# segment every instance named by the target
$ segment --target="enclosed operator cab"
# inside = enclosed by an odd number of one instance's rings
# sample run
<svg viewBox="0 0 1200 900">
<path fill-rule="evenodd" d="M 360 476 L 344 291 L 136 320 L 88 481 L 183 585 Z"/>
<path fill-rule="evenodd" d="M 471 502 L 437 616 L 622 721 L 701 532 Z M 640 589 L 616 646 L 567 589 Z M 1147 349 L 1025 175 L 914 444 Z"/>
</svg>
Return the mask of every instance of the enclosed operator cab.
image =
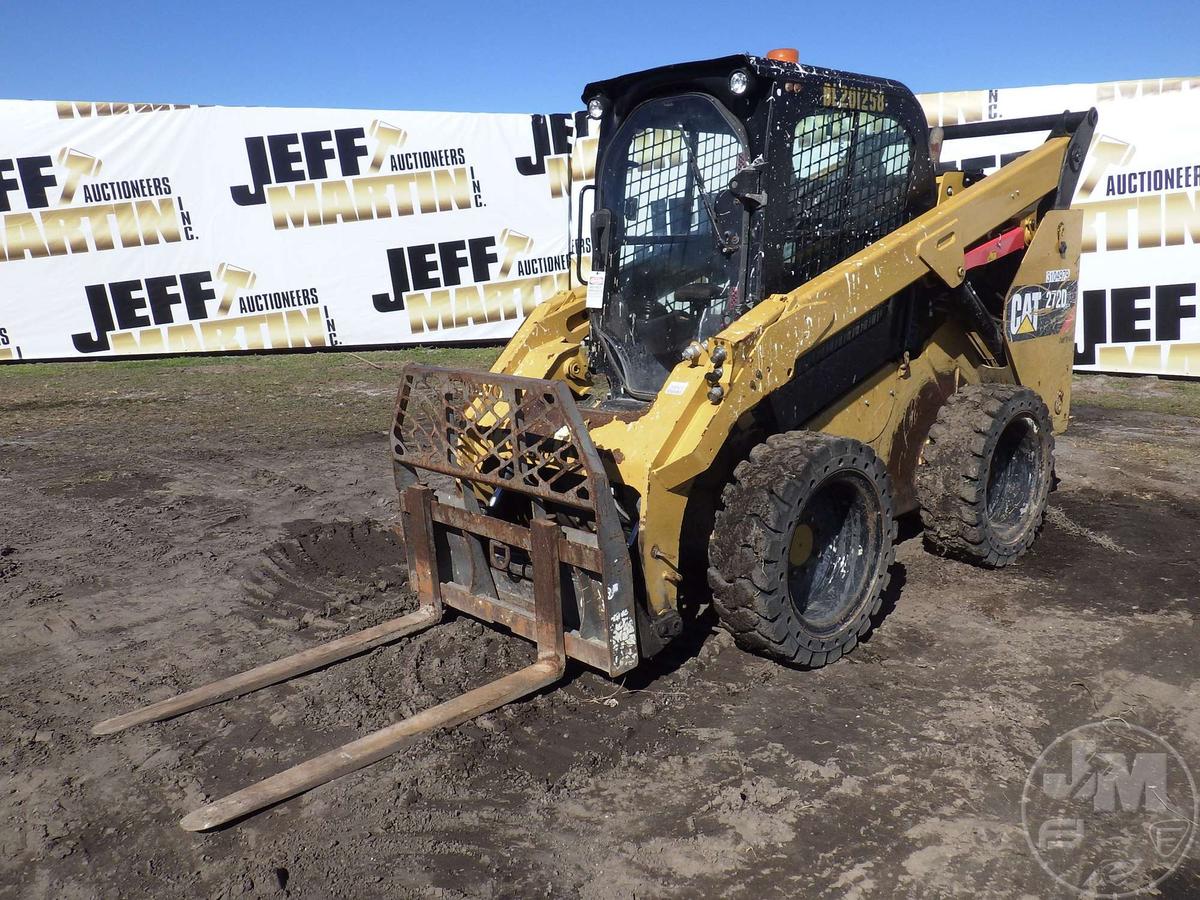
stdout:
<svg viewBox="0 0 1200 900">
<path fill-rule="evenodd" d="M 592 291 L 593 366 L 608 375 L 615 399 L 653 400 L 688 346 L 718 333 L 767 296 L 790 291 L 933 207 L 937 195 L 925 115 L 911 91 L 895 81 L 794 64 L 785 59 L 738 55 L 659 68 L 588 85 L 583 95 L 600 126 L 595 208 L 592 223 L 593 273 L 603 271 L 602 292 Z"/>
</svg>

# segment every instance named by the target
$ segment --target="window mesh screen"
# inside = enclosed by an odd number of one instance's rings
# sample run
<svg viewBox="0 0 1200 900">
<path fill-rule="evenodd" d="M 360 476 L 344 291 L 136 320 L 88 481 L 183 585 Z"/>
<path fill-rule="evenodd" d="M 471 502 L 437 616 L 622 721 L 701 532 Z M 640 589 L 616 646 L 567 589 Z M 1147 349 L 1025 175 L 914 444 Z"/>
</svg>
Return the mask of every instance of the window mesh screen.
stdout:
<svg viewBox="0 0 1200 900">
<path fill-rule="evenodd" d="M 803 283 L 902 225 L 912 145 L 903 127 L 888 117 L 856 111 L 824 111 L 800 119 L 794 135 L 792 155 L 794 178 L 785 200 L 782 264 L 791 288 Z"/>
<path fill-rule="evenodd" d="M 618 262 L 622 269 L 653 261 L 658 265 L 670 264 L 671 253 L 683 254 L 687 240 L 712 229 L 702 204 L 714 202 L 716 194 L 727 186 L 737 169 L 741 147 L 739 139 L 731 133 L 713 132 L 688 132 L 680 129 L 648 128 L 637 132 L 629 145 L 624 190 L 624 239 L 620 247 Z M 689 147 L 695 164 L 689 163 Z"/>
</svg>

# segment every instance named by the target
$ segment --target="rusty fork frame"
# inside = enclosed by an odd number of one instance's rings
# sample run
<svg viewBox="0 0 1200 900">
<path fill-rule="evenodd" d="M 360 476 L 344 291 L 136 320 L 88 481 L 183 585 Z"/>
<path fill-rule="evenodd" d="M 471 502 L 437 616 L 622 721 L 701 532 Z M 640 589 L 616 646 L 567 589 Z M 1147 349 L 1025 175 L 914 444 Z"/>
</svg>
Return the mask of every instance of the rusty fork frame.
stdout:
<svg viewBox="0 0 1200 900">
<path fill-rule="evenodd" d="M 529 695 L 560 680 L 565 670 L 566 656 L 559 587 L 559 531 L 553 523 L 539 519 L 530 524 L 529 539 L 534 560 L 534 635 L 538 650 L 537 660 L 529 666 L 309 760 L 193 811 L 179 822 L 186 831 L 203 831 L 221 826 L 371 764 L 401 749 L 414 737 L 431 730 L 454 726 Z M 441 583 L 437 575 L 432 513 L 433 490 L 416 484 L 402 494 L 404 529 L 409 564 L 420 605 L 417 611 L 382 624 L 97 724 L 92 733 L 105 736 L 142 723 L 160 721 L 271 685 L 432 627 L 443 618 Z"/>
<path fill-rule="evenodd" d="M 392 439 L 393 462 L 400 493 L 436 478 L 444 485 L 431 499 L 431 519 L 436 541 L 427 561 L 411 560 L 414 572 L 443 581 L 439 589 L 446 605 L 488 622 L 497 623 L 528 639 L 536 640 L 531 578 L 510 571 L 511 551 L 520 549 L 522 558 L 539 556 L 522 522 L 556 521 L 567 655 L 614 678 L 634 668 L 640 660 L 631 555 L 606 467 L 566 383 L 491 372 L 481 374 L 409 363 L 401 374 Z M 525 509 L 504 511 L 504 501 L 516 496 Z"/>
</svg>

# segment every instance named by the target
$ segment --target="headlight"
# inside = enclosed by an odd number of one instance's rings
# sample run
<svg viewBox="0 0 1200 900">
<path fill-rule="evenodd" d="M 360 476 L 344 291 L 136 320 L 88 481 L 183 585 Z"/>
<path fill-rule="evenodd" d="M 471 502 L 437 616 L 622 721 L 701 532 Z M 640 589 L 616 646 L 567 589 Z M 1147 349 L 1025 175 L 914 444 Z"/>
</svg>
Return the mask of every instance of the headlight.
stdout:
<svg viewBox="0 0 1200 900">
<path fill-rule="evenodd" d="M 736 70 L 731 75 L 729 81 L 729 87 L 732 93 L 736 95 L 740 95 L 745 93 L 749 86 L 749 78 L 746 72 L 742 70 Z"/>
<path fill-rule="evenodd" d="M 590 118 L 598 120 L 602 118 L 605 108 L 604 101 L 599 97 L 595 97 L 588 101 L 587 109 Z"/>
</svg>

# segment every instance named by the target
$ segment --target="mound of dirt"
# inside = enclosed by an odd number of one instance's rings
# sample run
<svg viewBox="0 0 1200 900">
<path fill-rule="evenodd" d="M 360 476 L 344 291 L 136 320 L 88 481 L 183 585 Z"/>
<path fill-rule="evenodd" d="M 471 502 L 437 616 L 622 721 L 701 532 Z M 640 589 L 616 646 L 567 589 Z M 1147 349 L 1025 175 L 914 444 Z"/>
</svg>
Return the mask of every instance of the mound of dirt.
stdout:
<svg viewBox="0 0 1200 900">
<path fill-rule="evenodd" d="M 367 603 L 406 585 L 408 579 L 404 550 L 391 529 L 369 520 L 326 522 L 301 520 L 284 524 L 285 536 L 265 549 L 261 555 L 240 565 L 236 573 L 245 588 L 245 615 L 256 620 L 305 620 L 306 625 L 317 617 L 330 618 L 351 605 Z"/>
</svg>

